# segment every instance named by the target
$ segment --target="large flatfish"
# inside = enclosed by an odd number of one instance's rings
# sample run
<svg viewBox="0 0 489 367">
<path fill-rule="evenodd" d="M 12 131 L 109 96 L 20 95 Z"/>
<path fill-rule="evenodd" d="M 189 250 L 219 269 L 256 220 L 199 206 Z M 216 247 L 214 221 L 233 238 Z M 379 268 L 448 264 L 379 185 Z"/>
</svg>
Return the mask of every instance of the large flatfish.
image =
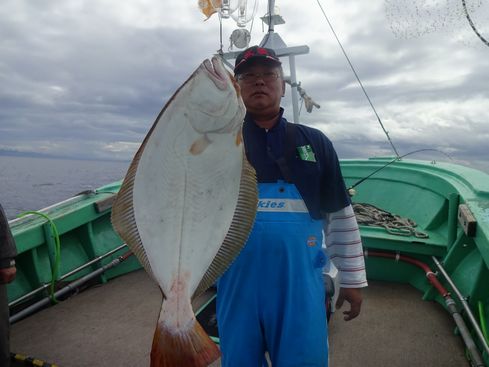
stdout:
<svg viewBox="0 0 489 367">
<path fill-rule="evenodd" d="M 113 207 L 112 222 L 115 229 L 133 251 L 146 270 L 158 284 L 163 294 L 163 303 L 154 336 L 151 354 L 151 366 L 207 366 L 219 357 L 219 350 L 195 319 L 190 301 L 210 287 L 227 268 L 242 248 L 249 234 L 256 214 L 257 192 L 255 172 L 246 159 L 243 146 L 241 131 L 245 110 L 237 84 L 217 57 L 210 61 L 206 59 L 178 90 L 162 110 L 133 159 Z"/>
</svg>

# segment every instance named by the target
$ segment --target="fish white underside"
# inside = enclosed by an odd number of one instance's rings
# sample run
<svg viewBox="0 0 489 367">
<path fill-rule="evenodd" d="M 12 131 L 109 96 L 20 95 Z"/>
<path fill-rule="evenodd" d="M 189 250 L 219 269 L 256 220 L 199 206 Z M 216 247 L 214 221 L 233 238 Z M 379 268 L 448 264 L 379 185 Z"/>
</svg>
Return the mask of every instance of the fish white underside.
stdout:
<svg viewBox="0 0 489 367">
<path fill-rule="evenodd" d="M 238 199 L 243 157 L 243 145 L 236 145 L 236 135 L 239 131 L 223 133 L 211 133 L 206 136 L 211 141 L 202 153 L 196 155 L 190 154 L 190 146 L 204 135 L 195 131 L 187 121 L 184 113 L 177 113 L 162 124 L 157 124 L 145 146 L 136 171 L 133 196 L 134 215 L 140 237 L 155 279 L 159 284 L 164 294 L 168 294 L 173 282 L 177 279 L 188 278 L 187 291 L 192 295 L 222 244 L 231 223 Z"/>
</svg>

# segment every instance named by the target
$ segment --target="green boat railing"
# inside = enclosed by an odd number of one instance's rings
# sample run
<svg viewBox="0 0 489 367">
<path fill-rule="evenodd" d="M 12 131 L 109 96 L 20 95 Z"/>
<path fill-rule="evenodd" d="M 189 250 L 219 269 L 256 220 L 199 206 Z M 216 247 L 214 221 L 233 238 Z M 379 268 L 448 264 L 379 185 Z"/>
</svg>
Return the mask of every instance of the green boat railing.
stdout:
<svg viewBox="0 0 489 367">
<path fill-rule="evenodd" d="M 111 204 L 120 186 L 120 182 L 116 182 L 89 193 L 85 193 L 52 206 L 39 211 L 51 220 L 35 215 L 26 216 L 10 221 L 9 223 L 16 242 L 18 253 L 16 260 L 17 266 L 17 275 L 15 281 L 8 286 L 9 304 L 15 309 L 21 302 L 32 302 L 49 295 L 49 286 L 52 280 L 53 270 L 57 265 L 55 259 L 56 248 L 55 243 L 55 236 L 51 230 L 51 221 L 56 227 L 59 234 L 60 248 L 59 259 L 59 271 L 55 280 L 57 287 L 83 276 L 109 263 L 123 252 L 123 242 L 113 230 L 110 220 Z M 99 281 L 103 283 L 112 278 L 140 268 L 140 264 L 133 258 L 113 269 L 108 270 L 99 276 Z"/>
<path fill-rule="evenodd" d="M 447 163 L 433 163 L 417 161 L 402 161 L 391 164 L 388 168 L 380 171 L 357 187 L 353 202 L 371 204 L 393 213 L 413 219 L 417 223 L 419 230 L 428 234 L 428 239 L 412 237 L 397 236 L 387 233 L 384 228 L 360 226 L 363 243 L 367 252 L 379 250 L 408 255 L 427 263 L 433 269 L 437 269 L 434 259 L 442 263 L 451 280 L 458 288 L 473 314 L 485 314 L 489 309 L 489 215 L 489 175 L 469 168 Z M 408 283 L 421 291 L 425 300 L 435 300 L 447 309 L 443 299 L 428 282 L 424 273 L 411 265 L 390 259 L 366 256 L 367 275 L 369 279 Z M 340 162 L 347 186 L 352 185 L 392 160 L 393 159 L 347 160 Z M 475 339 L 486 365 L 489 365 L 487 345 L 482 342 L 480 337 Z M 467 232 L 464 214 L 467 210 L 475 219 L 474 227 L 475 231 Z M 456 307 L 461 311 L 464 306 L 460 300 L 456 299 Z M 481 318 L 476 322 L 483 328 L 485 321 Z M 482 313 L 476 312 L 482 303 Z M 472 327 L 471 332 L 475 335 L 477 331 Z M 442 277 L 441 282 L 448 284 Z"/>
<path fill-rule="evenodd" d="M 480 315 L 477 320 L 481 330 L 488 330 L 485 315 L 489 314 L 489 203 L 489 175 L 469 168 L 451 164 L 402 160 L 382 169 L 356 187 L 357 194 L 352 198 L 354 203 L 367 203 L 415 221 L 420 231 L 427 234 L 427 238 L 394 235 L 381 227 L 360 226 L 364 247 L 367 252 L 382 251 L 409 256 L 428 264 L 432 269 L 436 269 L 434 258 L 441 263 L 474 315 Z M 8 286 L 9 300 L 13 316 L 21 309 L 50 295 L 49 289 L 55 273 L 55 290 L 108 264 L 123 253 L 123 242 L 113 230 L 110 220 L 111 206 L 122 182 L 116 182 L 92 192 L 87 192 L 39 211 L 45 216 L 29 215 L 9 222 L 15 238 L 19 254 L 17 258 L 18 273 L 15 281 Z M 422 292 L 423 299 L 436 301 L 446 308 L 444 300 L 433 288 L 422 271 L 410 264 L 386 258 L 366 256 L 367 278 L 410 284 Z M 344 160 L 340 162 L 347 186 L 355 183 L 381 167 L 392 159 L 370 159 L 366 160 Z M 97 275 L 97 281 L 103 283 L 114 277 L 133 271 L 141 267 L 136 258 L 132 257 L 123 263 Z M 56 259 L 56 243 L 50 222 L 54 224 L 59 234 L 59 265 Z M 489 365 L 489 356 L 482 343 L 475 339 L 485 364 Z M 455 299 L 457 309 L 462 311 L 463 305 L 461 300 Z M 446 281 L 440 277 L 441 282 L 446 285 Z M 474 327 L 469 330 L 475 335 Z M 59 272 L 52 271 L 59 266 Z"/>
</svg>

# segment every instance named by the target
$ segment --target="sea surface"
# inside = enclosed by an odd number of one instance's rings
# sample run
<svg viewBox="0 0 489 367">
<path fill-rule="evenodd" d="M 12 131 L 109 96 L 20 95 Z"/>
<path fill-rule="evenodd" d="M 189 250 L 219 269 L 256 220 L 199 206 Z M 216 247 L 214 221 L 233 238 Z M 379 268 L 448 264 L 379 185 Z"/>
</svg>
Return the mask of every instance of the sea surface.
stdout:
<svg viewBox="0 0 489 367">
<path fill-rule="evenodd" d="M 74 196 L 83 191 L 97 188 L 123 178 L 131 162 L 74 160 L 62 159 L 4 156 L 0 156 L 0 202 L 6 212 L 9 219 L 13 219 L 19 214 L 28 210 L 38 210 Z"/>
</svg>

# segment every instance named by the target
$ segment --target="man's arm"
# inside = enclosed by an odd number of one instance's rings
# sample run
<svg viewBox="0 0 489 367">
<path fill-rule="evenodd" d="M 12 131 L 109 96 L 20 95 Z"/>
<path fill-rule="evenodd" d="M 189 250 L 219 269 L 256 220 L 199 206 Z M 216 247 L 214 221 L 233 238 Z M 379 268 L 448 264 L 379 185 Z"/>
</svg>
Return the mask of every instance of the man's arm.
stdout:
<svg viewBox="0 0 489 367">
<path fill-rule="evenodd" d="M 0 284 L 7 284 L 11 282 L 15 279 L 16 273 L 16 269 L 15 264 L 7 268 L 0 268 Z"/>
<path fill-rule="evenodd" d="M 14 239 L 11 233 L 7 219 L 5 213 L 3 209 L 0 204 L 0 284 L 5 284 L 9 283 L 14 280 L 16 273 L 15 262 L 14 258 L 16 255 L 16 251 Z"/>
<path fill-rule="evenodd" d="M 361 288 L 366 287 L 367 283 L 362 245 L 358 226 L 352 206 L 348 206 L 333 213 L 327 213 L 324 228 L 326 249 L 331 260 L 338 269 L 340 274 L 340 290 L 338 299 L 335 307 L 340 308 L 345 300 L 350 303 L 350 310 L 344 311 L 344 319 L 348 321 L 358 316 L 361 310 L 362 299 Z"/>
</svg>

